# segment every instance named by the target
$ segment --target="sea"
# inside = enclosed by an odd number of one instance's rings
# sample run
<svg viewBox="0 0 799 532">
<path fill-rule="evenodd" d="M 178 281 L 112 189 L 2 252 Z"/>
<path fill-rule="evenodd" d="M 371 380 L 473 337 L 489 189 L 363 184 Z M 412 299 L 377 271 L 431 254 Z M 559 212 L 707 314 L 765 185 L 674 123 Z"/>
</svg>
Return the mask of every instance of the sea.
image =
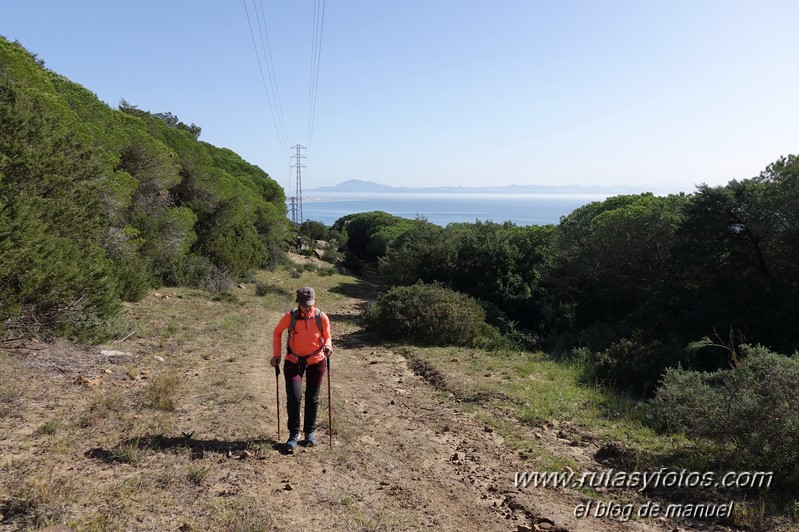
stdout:
<svg viewBox="0 0 799 532">
<path fill-rule="evenodd" d="M 529 194 L 471 193 L 326 192 L 322 193 L 310 193 L 303 198 L 302 219 L 317 221 L 329 226 L 345 215 L 373 211 L 383 211 L 396 216 L 412 219 L 421 218 L 442 227 L 455 222 L 493 221 L 499 223 L 509 221 L 519 226 L 558 224 L 561 218 L 581 206 L 608 198 L 613 194 L 553 194 L 549 193 Z M 289 205 L 289 218 L 292 210 Z"/>
</svg>

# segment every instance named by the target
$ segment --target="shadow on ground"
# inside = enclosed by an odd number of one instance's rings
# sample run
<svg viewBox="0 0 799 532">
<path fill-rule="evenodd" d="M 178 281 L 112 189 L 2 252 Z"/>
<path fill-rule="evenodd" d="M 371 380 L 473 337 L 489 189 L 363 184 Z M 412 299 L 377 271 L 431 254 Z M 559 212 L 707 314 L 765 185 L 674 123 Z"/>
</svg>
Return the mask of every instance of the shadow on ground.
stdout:
<svg viewBox="0 0 799 532">
<path fill-rule="evenodd" d="M 90 449 L 83 454 L 87 457 L 106 462 L 131 462 L 134 458 L 130 450 L 149 450 L 160 451 L 186 449 L 191 450 L 191 459 L 202 459 L 208 454 L 214 453 L 226 455 L 230 457 L 243 458 L 247 456 L 246 452 L 256 456 L 263 453 L 265 447 L 269 447 L 286 455 L 285 445 L 273 438 L 263 439 L 240 440 L 198 439 L 185 434 L 180 436 L 152 435 L 127 439 L 112 449 L 96 448 Z"/>
<path fill-rule="evenodd" d="M 360 314 L 334 313 L 327 313 L 328 316 L 332 324 L 340 323 L 344 323 L 354 325 L 360 325 Z"/>
<path fill-rule="evenodd" d="M 344 282 L 336 286 L 330 288 L 329 291 L 335 293 L 343 295 L 351 298 L 371 300 L 375 298 L 380 292 L 376 286 L 366 281 L 360 282 Z"/>
<path fill-rule="evenodd" d="M 360 330 L 352 332 L 348 332 L 335 336 L 335 346 L 345 349 L 356 349 L 383 346 L 385 345 L 371 334 Z"/>
</svg>

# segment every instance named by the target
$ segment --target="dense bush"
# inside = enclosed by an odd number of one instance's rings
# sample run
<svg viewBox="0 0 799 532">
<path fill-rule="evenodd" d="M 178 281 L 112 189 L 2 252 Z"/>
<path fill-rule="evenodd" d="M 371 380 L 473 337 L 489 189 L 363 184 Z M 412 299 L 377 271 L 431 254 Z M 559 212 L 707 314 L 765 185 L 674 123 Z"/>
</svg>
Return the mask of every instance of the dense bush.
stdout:
<svg viewBox="0 0 799 532">
<path fill-rule="evenodd" d="M 452 265 L 450 276 L 445 282 L 454 289 L 468 294 L 482 302 L 487 302 L 501 313 L 496 315 L 497 319 L 509 319 L 518 322 L 523 329 L 537 327 L 539 320 L 538 305 L 541 299 L 540 286 L 541 275 L 548 263 L 550 227 L 517 227 L 511 223 L 478 222 L 473 224 L 454 224 L 446 228 L 447 237 L 455 242 L 455 261 Z"/>
<path fill-rule="evenodd" d="M 0 76 L 0 303 L 0 335 L 4 326 L 17 329 L 17 335 L 62 333 L 81 337 L 95 334 L 78 324 L 100 324 L 118 309 L 117 290 L 112 267 L 98 243 L 105 220 L 101 197 L 102 154 L 92 146 L 84 128 L 75 120 L 66 120 L 48 105 L 48 99 Z"/>
<path fill-rule="evenodd" d="M 392 215 L 382 211 L 373 211 L 364 213 L 351 214 L 341 218 L 334 223 L 332 229 L 346 236 L 347 244 L 347 249 L 357 257 L 364 260 L 375 261 L 386 254 L 389 244 L 405 232 L 411 229 L 414 225 L 414 221 Z"/>
<path fill-rule="evenodd" d="M 651 334 L 636 330 L 631 337 L 619 339 L 611 344 L 608 348 L 593 355 L 592 359 L 592 376 L 601 381 L 623 390 L 643 395 L 652 394 L 665 369 L 686 360 L 679 348 L 670 347 L 653 338 Z"/>
<path fill-rule="evenodd" d="M 779 472 L 774 481 L 799 491 L 799 416 L 799 358 L 775 354 L 761 347 L 742 346 L 743 360 L 737 368 L 710 372 L 698 372 L 680 369 L 668 369 L 654 403 L 659 417 L 670 431 L 683 431 L 692 436 L 715 441 L 727 450 L 725 466 L 735 469 Z"/>
<path fill-rule="evenodd" d="M 795 325 L 795 317 L 799 311 L 799 163 L 799 157 L 792 155 L 770 165 L 757 177 L 739 181 L 734 180 L 724 186 L 715 187 L 701 186 L 688 206 L 685 223 L 681 226 L 670 264 L 673 279 L 672 288 L 661 300 L 659 310 L 673 329 L 683 331 L 693 339 L 707 335 L 714 330 L 726 331 L 730 329 L 746 331 L 750 341 L 764 344 L 786 354 L 799 349 L 799 330 Z"/>
<path fill-rule="evenodd" d="M 364 323 L 367 330 L 377 333 L 382 339 L 393 340 L 404 339 L 428 345 L 484 346 L 494 345 L 499 339 L 499 331 L 485 323 L 485 312 L 477 302 L 467 295 L 434 284 L 417 284 L 412 286 L 392 288 L 380 296 L 364 313 Z"/>
<path fill-rule="evenodd" d="M 334 248 L 329 248 L 324 250 L 321 259 L 326 262 L 332 264 L 336 264 L 343 261 L 345 257 L 343 253 Z"/>
<path fill-rule="evenodd" d="M 262 281 L 257 281 L 255 289 L 258 296 L 265 296 L 270 294 L 274 294 L 288 298 L 291 294 L 285 289 L 270 283 Z"/>
<path fill-rule="evenodd" d="M 239 277 L 243 275 L 249 270 L 263 265 L 267 259 L 265 247 L 254 226 L 253 221 L 244 204 L 237 200 L 225 202 L 203 223 L 198 244 L 203 254 L 209 257 L 214 264 L 221 269 L 230 271 L 233 276 Z"/>
<path fill-rule="evenodd" d="M 170 113 L 149 113 L 122 100 L 118 111 L 109 107 L 88 90 L 47 69 L 19 44 L 0 38 L 0 302 L 0 337 L 4 328 L 17 328 L 20 336 L 59 334 L 98 340 L 105 322 L 111 323 L 121 300 L 137 301 L 151 288 L 163 284 L 187 284 L 220 290 L 235 277 L 257 267 L 274 266 L 289 226 L 283 189 L 262 170 L 250 164 L 231 151 L 198 141 L 200 126 L 186 124 Z"/>
<path fill-rule="evenodd" d="M 175 280 L 174 284 L 181 286 L 186 286 L 194 288 L 201 288 L 205 287 L 210 277 L 214 275 L 213 271 L 214 265 L 207 256 L 191 253 L 183 257 L 179 271 L 179 275 Z"/>
<path fill-rule="evenodd" d="M 421 220 L 414 220 L 410 228 L 390 242 L 386 254 L 379 259 L 379 269 L 388 282 L 407 286 L 420 281 L 428 283 L 436 282 L 475 297 L 487 311 L 490 323 L 497 325 L 512 322 L 520 327 L 509 328 L 530 338 L 530 330 L 537 329 L 540 323 L 541 279 L 542 273 L 548 262 L 548 239 L 552 227 L 518 227 L 510 223 L 481 222 L 452 224 L 442 228 Z"/>
<path fill-rule="evenodd" d="M 299 229 L 299 234 L 312 240 L 326 240 L 328 229 L 323 223 L 312 220 L 306 220 L 301 223 Z"/>
<path fill-rule="evenodd" d="M 570 323 L 572 336 L 579 339 L 581 331 L 607 324 L 619 332 L 611 340 L 626 337 L 632 329 L 656 329 L 652 322 L 651 306 L 668 282 L 671 250 L 688 201 L 685 195 L 659 197 L 649 194 L 616 196 L 580 207 L 562 219 L 560 224 L 552 232 L 551 244 L 552 264 L 545 272 L 543 282 L 548 288 L 545 297 L 552 308 L 569 308 L 572 313 Z M 592 346 L 601 351 L 609 344 Z M 553 315 L 554 321 L 566 322 Z"/>
<path fill-rule="evenodd" d="M 396 285 L 412 285 L 419 281 L 429 283 L 436 282 L 447 283 L 455 260 L 456 248 L 454 239 L 449 238 L 444 228 L 419 220 L 410 227 L 408 231 L 401 235 L 391 243 L 385 255 L 378 259 L 379 270 L 387 282 Z"/>
<path fill-rule="evenodd" d="M 305 220 L 300 226 L 298 231 L 301 236 L 305 237 L 311 241 L 317 241 L 317 240 L 329 242 L 332 246 L 338 246 L 344 242 L 344 236 L 338 231 L 332 228 L 327 227 L 321 222 L 310 220 Z"/>
</svg>

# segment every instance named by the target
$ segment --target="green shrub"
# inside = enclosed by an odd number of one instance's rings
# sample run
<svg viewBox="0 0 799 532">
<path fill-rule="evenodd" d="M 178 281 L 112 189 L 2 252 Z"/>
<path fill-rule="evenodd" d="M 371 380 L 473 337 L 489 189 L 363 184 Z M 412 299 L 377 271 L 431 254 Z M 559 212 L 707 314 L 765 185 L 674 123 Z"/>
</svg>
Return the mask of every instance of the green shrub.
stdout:
<svg viewBox="0 0 799 532">
<path fill-rule="evenodd" d="M 115 111 L 84 88 L 47 69 L 20 45 L 0 37 L 0 228 L 0 337 L 64 336 L 97 342 L 112 335 L 121 300 L 135 301 L 160 284 L 206 287 L 216 292 L 225 290 L 225 276 L 217 276 L 211 265 L 238 278 L 261 265 L 273 269 L 284 255 L 280 249 L 288 231 L 284 190 L 268 174 L 231 151 L 196 141 L 201 129 L 192 123 L 189 127 L 169 112 L 149 113 L 123 101 Z"/>
<path fill-rule="evenodd" d="M 311 220 L 307 220 L 302 222 L 299 228 L 299 233 L 312 241 L 317 240 L 328 240 L 329 229 L 321 222 Z"/>
<path fill-rule="evenodd" d="M 84 314 L 105 318 L 118 313 L 117 290 L 110 263 L 98 242 L 105 219 L 100 179 L 103 174 L 103 154 L 91 144 L 91 137 L 75 118 L 51 108 L 48 97 L 24 89 L 2 75 L 0 90 L 0 242 L 0 322 L 14 329 L 19 336 L 49 335 L 62 332 L 68 319 Z M 4 64 L 8 46 L 0 38 L 0 63 Z"/>
<path fill-rule="evenodd" d="M 112 263 L 112 269 L 114 276 L 117 280 L 119 293 L 122 300 L 131 302 L 140 301 L 155 284 L 148 272 L 146 263 L 140 260 L 138 256 L 134 253 L 130 253 Z"/>
<path fill-rule="evenodd" d="M 382 211 L 351 214 L 341 218 L 334 223 L 333 230 L 347 235 L 346 248 L 361 260 L 376 261 L 378 257 L 384 256 L 390 244 L 401 235 L 414 227 L 414 221 L 392 215 Z"/>
<path fill-rule="evenodd" d="M 520 349 L 529 350 L 533 351 L 537 349 L 539 340 L 537 336 L 533 333 L 519 328 L 517 321 L 500 318 L 498 320 L 502 325 L 502 332 L 507 340 Z M 484 308 L 487 305 L 483 304 Z"/>
<path fill-rule="evenodd" d="M 224 292 L 213 295 L 211 298 L 211 301 L 228 303 L 240 304 L 240 300 L 236 294 L 229 292 Z"/>
<path fill-rule="evenodd" d="M 498 330 L 485 323 L 485 311 L 475 300 L 468 296 L 435 284 L 417 284 L 412 286 L 392 288 L 380 296 L 364 313 L 364 323 L 367 330 L 374 332 L 384 339 L 405 339 L 429 345 L 490 346 L 496 345 L 501 339 Z"/>
<path fill-rule="evenodd" d="M 271 292 L 272 287 L 269 283 L 257 282 L 255 288 L 255 292 L 257 296 L 264 296 Z"/>
<path fill-rule="evenodd" d="M 322 259 L 324 261 L 333 264 L 335 264 L 344 260 L 345 255 L 341 252 L 336 249 L 331 247 L 327 249 L 323 252 Z"/>
<path fill-rule="evenodd" d="M 742 346 L 743 360 L 738 368 L 709 373 L 675 369 L 667 370 L 654 402 L 655 412 L 669 430 L 682 431 L 692 436 L 714 441 L 727 450 L 726 466 L 740 470 L 774 471 L 779 473 L 773 479 L 796 493 L 799 488 L 799 416 L 799 358 L 779 355 L 760 347 Z"/>
<path fill-rule="evenodd" d="M 282 296 L 289 296 L 290 294 L 288 291 L 278 286 L 271 284 L 267 282 L 258 281 L 256 284 L 256 295 L 261 296 L 265 296 L 269 294 L 276 294 Z"/>
<path fill-rule="evenodd" d="M 206 280 L 209 276 L 212 269 L 213 265 L 209 258 L 195 253 L 191 253 L 183 257 L 178 277 L 175 280 L 175 285 L 180 286 L 186 286 L 194 288 L 204 288 Z"/>
<path fill-rule="evenodd" d="M 255 227 L 249 219 L 246 205 L 240 200 L 231 200 L 222 204 L 209 218 L 205 224 L 201 224 L 199 234 L 199 243 L 204 255 L 208 256 L 215 265 L 229 271 L 235 276 L 243 275 L 247 271 L 265 264 L 268 259 L 266 248 Z"/>
<path fill-rule="evenodd" d="M 598 380 L 617 388 L 644 395 L 652 393 L 656 387 L 665 368 L 677 365 L 683 357 L 682 352 L 678 349 L 665 345 L 658 341 L 651 339 L 649 335 L 642 331 L 637 331 L 629 338 L 625 338 L 612 343 L 610 347 L 594 355 L 591 368 L 592 376 Z"/>
<path fill-rule="evenodd" d="M 34 437 L 39 437 L 47 435 L 52 435 L 56 433 L 61 423 L 59 419 L 50 419 L 35 430 L 33 434 Z"/>
<path fill-rule="evenodd" d="M 284 250 L 279 245 L 271 244 L 266 246 L 266 259 L 263 268 L 269 271 L 275 271 L 278 266 L 285 263 L 289 260 Z"/>
<path fill-rule="evenodd" d="M 62 336 L 75 340 L 93 343 L 100 343 L 115 338 L 121 338 L 129 332 L 129 325 L 122 315 L 100 316 L 95 313 L 85 310 L 80 312 L 66 313 L 59 332 Z"/>
</svg>

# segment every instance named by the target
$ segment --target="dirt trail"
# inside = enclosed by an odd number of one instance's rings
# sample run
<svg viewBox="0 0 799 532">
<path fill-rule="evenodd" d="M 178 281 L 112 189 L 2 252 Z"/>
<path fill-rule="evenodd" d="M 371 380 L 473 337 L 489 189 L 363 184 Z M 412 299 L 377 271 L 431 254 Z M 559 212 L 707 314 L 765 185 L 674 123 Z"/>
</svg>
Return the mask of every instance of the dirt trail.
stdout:
<svg viewBox="0 0 799 532">
<path fill-rule="evenodd" d="M 373 296 L 371 287 L 348 278 L 317 277 L 300 281 L 270 273 L 267 280 L 280 290 L 271 303 L 255 295 L 255 286 L 240 287 L 235 304 L 211 300 L 208 295 L 179 289 L 166 289 L 127 309 L 140 334 L 110 348 L 125 350 L 124 356 L 100 355 L 103 345 L 78 352 L 75 347 L 48 347 L 26 358 L 13 355 L 1 360 L 0 406 L 5 413 L 0 424 L 0 531 L 64 523 L 77 530 L 395 530 L 568 531 L 678 530 L 656 520 L 622 522 L 610 519 L 575 519 L 572 511 L 586 498 L 573 491 L 514 486 L 515 473 L 534 469 L 509 444 L 452 398 L 413 372 L 408 359 L 393 350 L 364 343 L 354 319 L 365 300 Z M 274 309 L 291 304 L 289 286 L 316 283 L 321 307 L 330 315 L 334 332 L 332 379 L 334 438 L 332 447 L 327 446 L 327 395 L 324 387 L 320 407 L 320 446 L 286 454 L 277 438 L 274 371 L 266 364 L 271 353 L 272 331 L 281 314 Z M 280 380 L 282 436 L 285 440 L 285 388 Z M 158 405 L 158 391 L 175 405 Z M 42 365 L 51 356 L 55 363 Z"/>
<path fill-rule="evenodd" d="M 550 489 L 514 488 L 514 473 L 531 469 L 493 430 L 459 409 L 457 404 L 411 371 L 406 358 L 387 349 L 361 344 L 356 336 L 336 331 L 342 329 L 334 314 L 352 315 L 361 301 L 351 300 L 344 309 L 332 309 L 336 352 L 331 362 L 335 436 L 332 448 L 327 447 L 326 397 L 320 402 L 321 446 L 310 450 L 300 447 L 295 455 L 272 454 L 265 465 L 264 490 L 280 498 L 282 504 L 276 510 L 279 522 L 317 530 L 366 529 L 413 530 L 417 529 L 507 531 L 528 530 L 655 530 L 643 523 L 573 518 L 573 510 L 582 500 L 580 496 Z M 274 377 L 270 370 L 256 366 L 252 375 L 254 383 L 270 382 L 264 397 L 266 421 L 275 434 Z M 263 334 L 258 341 L 261 350 L 270 349 L 271 335 Z M 282 436 L 286 435 L 284 411 L 281 404 Z M 281 403 L 285 396 L 281 380 Z"/>
</svg>

